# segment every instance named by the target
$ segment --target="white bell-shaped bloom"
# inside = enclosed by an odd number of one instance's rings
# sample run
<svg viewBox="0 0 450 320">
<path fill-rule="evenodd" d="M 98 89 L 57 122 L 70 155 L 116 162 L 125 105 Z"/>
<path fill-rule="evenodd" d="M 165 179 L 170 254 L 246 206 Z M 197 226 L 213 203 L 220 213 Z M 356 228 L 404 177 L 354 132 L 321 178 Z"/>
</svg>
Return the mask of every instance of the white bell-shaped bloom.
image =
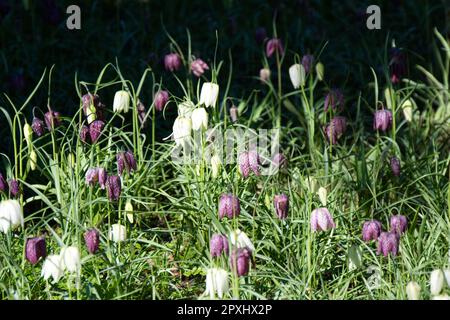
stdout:
<svg viewBox="0 0 450 320">
<path fill-rule="evenodd" d="M 205 295 L 209 295 L 212 300 L 215 296 L 215 293 L 221 299 L 228 290 L 229 289 L 228 280 L 228 272 L 223 269 L 219 268 L 211 268 L 207 270 L 206 279 L 206 286 Z"/>
<path fill-rule="evenodd" d="M 255 248 L 252 242 L 246 234 L 246 233 L 238 229 L 230 232 L 230 243 L 238 248 L 246 248 L 250 250 L 251 252 L 255 251 Z"/>
<path fill-rule="evenodd" d="M 402 103 L 401 107 L 404 117 L 407 120 L 405 121 L 411 122 L 413 118 L 413 104 L 411 100 L 409 99 L 408 99 Z"/>
<path fill-rule="evenodd" d="M 15 229 L 19 226 L 23 226 L 24 222 L 23 211 L 21 206 L 17 200 L 5 200 L 0 202 L 0 231 L 6 233 L 11 229 Z"/>
<path fill-rule="evenodd" d="M 125 241 L 127 237 L 126 227 L 120 224 L 113 224 L 110 231 L 109 235 L 109 239 L 115 242 L 118 242 Z"/>
<path fill-rule="evenodd" d="M 220 157 L 217 155 L 213 155 L 211 158 L 211 164 L 212 176 L 213 178 L 217 178 L 220 172 L 222 164 Z"/>
<path fill-rule="evenodd" d="M 444 274 L 441 269 L 436 269 L 431 272 L 430 277 L 430 290 L 432 295 L 439 295 L 443 287 L 444 283 Z"/>
<path fill-rule="evenodd" d="M 128 92 L 124 90 L 120 90 L 115 93 L 113 104 L 113 111 L 119 113 L 126 113 L 129 111 L 130 101 L 130 96 Z"/>
<path fill-rule="evenodd" d="M 193 102 L 189 100 L 186 100 L 178 105 L 178 115 L 183 117 L 190 118 L 191 118 L 192 113 L 195 108 L 195 106 Z"/>
<path fill-rule="evenodd" d="M 80 270 L 81 266 L 80 252 L 78 248 L 74 246 L 69 246 L 71 247 L 66 247 L 61 250 L 61 254 L 60 254 L 62 259 L 63 269 L 67 270 L 70 272 L 77 272 Z"/>
<path fill-rule="evenodd" d="M 178 116 L 175 121 L 173 127 L 173 137 L 176 143 L 176 145 L 180 145 L 190 140 L 192 127 L 192 123 L 190 118 L 187 118 L 182 116 Z"/>
<path fill-rule="evenodd" d="M 418 283 L 414 281 L 410 281 L 407 285 L 406 287 L 406 291 L 408 299 L 411 300 L 420 300 L 420 293 L 421 289 L 419 284 Z"/>
<path fill-rule="evenodd" d="M 214 107 L 216 103 L 218 96 L 219 91 L 219 87 L 217 84 L 209 82 L 210 83 L 203 83 L 201 91 L 200 100 L 200 104 L 204 104 L 206 108 L 211 106 Z"/>
<path fill-rule="evenodd" d="M 304 68 L 303 65 L 299 64 L 293 64 L 289 69 L 289 73 L 290 79 L 294 88 L 297 89 L 301 86 L 304 86 L 305 82 L 306 73 Z"/>
<path fill-rule="evenodd" d="M 53 279 L 53 283 L 58 282 L 61 277 L 63 276 L 64 270 L 63 263 L 61 255 L 49 255 L 45 260 L 42 267 L 41 276 L 45 279 L 43 280 L 48 280 L 51 276 Z"/>
<path fill-rule="evenodd" d="M 194 130 L 196 131 L 202 129 L 206 130 L 208 125 L 208 113 L 207 113 L 205 108 L 198 108 L 193 111 L 191 117 L 193 131 Z"/>
</svg>

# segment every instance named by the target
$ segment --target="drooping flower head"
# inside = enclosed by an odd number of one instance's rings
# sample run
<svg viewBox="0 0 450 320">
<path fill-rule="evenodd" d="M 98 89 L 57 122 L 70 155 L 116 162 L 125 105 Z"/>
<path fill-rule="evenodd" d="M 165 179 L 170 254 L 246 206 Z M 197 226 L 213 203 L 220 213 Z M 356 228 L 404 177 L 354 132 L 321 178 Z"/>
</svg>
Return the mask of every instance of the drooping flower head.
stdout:
<svg viewBox="0 0 450 320">
<path fill-rule="evenodd" d="M 45 130 L 44 122 L 40 119 L 36 117 L 34 117 L 32 121 L 32 125 L 31 126 L 33 130 L 34 133 L 39 137 L 43 135 Z"/>
<path fill-rule="evenodd" d="M 309 54 L 302 56 L 302 64 L 304 68 L 306 73 L 308 74 L 312 69 L 314 64 L 314 56 L 310 54 Z"/>
<path fill-rule="evenodd" d="M 270 79 L 271 72 L 270 69 L 266 68 L 261 68 L 259 73 L 259 77 L 262 83 L 269 81 Z"/>
<path fill-rule="evenodd" d="M 331 106 L 332 111 L 336 111 L 339 106 L 339 109 L 342 109 L 344 105 L 344 96 L 341 90 L 337 89 L 333 89 L 326 95 L 324 103 L 324 110 L 326 113 Z"/>
<path fill-rule="evenodd" d="M 366 221 L 363 225 L 362 234 L 363 241 L 367 242 L 373 240 L 377 240 L 380 235 L 382 231 L 382 226 L 380 222 L 376 220 L 368 220 L 370 221 Z"/>
<path fill-rule="evenodd" d="M 250 166 L 248 152 L 243 152 L 239 155 L 238 160 L 239 168 L 241 173 L 244 178 L 246 178 L 249 176 L 250 170 Z"/>
<path fill-rule="evenodd" d="M 322 208 L 318 208 L 312 211 L 310 225 L 311 223 L 311 229 L 313 232 L 320 231 L 327 231 L 327 230 L 335 228 L 335 223 L 331 214 L 327 208 L 323 207 Z"/>
<path fill-rule="evenodd" d="M 162 111 L 164 107 L 167 103 L 169 100 L 169 94 L 167 91 L 163 90 L 159 90 L 155 95 L 154 100 L 154 105 L 157 111 Z"/>
<path fill-rule="evenodd" d="M 260 160 L 259 155 L 256 150 L 250 150 L 248 153 L 248 159 L 250 168 L 256 176 L 259 176 L 260 174 L 260 164 L 261 164 Z"/>
<path fill-rule="evenodd" d="M 250 265 L 251 253 L 247 248 L 234 248 L 231 253 L 230 256 L 230 268 L 239 276 L 243 276 L 248 274 Z"/>
<path fill-rule="evenodd" d="M 270 58 L 275 52 L 278 52 L 278 56 L 279 54 L 280 56 L 284 54 L 284 48 L 281 39 L 275 38 L 273 38 L 268 41 L 266 45 L 266 56 Z"/>
<path fill-rule="evenodd" d="M 2 192 L 7 193 L 8 189 L 9 188 L 7 183 L 2 174 L 0 172 L 0 192 Z"/>
<path fill-rule="evenodd" d="M 52 110 L 49 110 L 51 111 L 46 112 L 44 116 L 46 126 L 49 131 L 57 127 L 61 124 L 60 113 Z"/>
<path fill-rule="evenodd" d="M 377 110 L 374 115 L 374 117 L 373 126 L 374 130 L 379 130 L 385 132 L 391 127 L 392 119 L 392 115 L 391 111 L 384 109 L 380 110 Z"/>
<path fill-rule="evenodd" d="M 325 126 L 324 130 L 328 141 L 332 144 L 336 144 L 340 137 L 345 133 L 347 126 L 346 122 L 346 118 L 342 116 L 335 116 L 330 122 L 330 123 Z"/>
<path fill-rule="evenodd" d="M 272 161 L 273 165 L 277 168 L 286 168 L 288 164 L 286 157 L 281 153 L 276 153 L 273 157 Z"/>
<path fill-rule="evenodd" d="M 121 180 L 119 176 L 114 175 L 108 177 L 107 180 L 106 186 L 108 197 L 110 201 L 116 201 L 119 199 L 121 192 Z"/>
<path fill-rule="evenodd" d="M 89 143 L 90 139 L 89 127 L 85 125 L 84 124 L 81 128 L 80 133 L 80 140 L 85 143 Z"/>
<path fill-rule="evenodd" d="M 19 182 L 15 179 L 10 179 L 9 182 L 9 190 L 10 196 L 15 198 L 16 197 L 20 194 L 20 187 Z"/>
<path fill-rule="evenodd" d="M 179 69 L 181 65 L 181 60 L 180 56 L 176 53 L 171 53 L 164 56 L 164 65 L 166 70 L 171 72 L 179 70 Z"/>
<path fill-rule="evenodd" d="M 125 169 L 126 170 L 128 174 L 129 173 L 136 170 L 137 168 L 137 164 L 133 154 L 130 150 L 125 152 L 118 152 L 116 156 L 118 172 L 119 175 L 122 175 Z"/>
<path fill-rule="evenodd" d="M 206 70 L 209 70 L 209 66 L 201 59 L 198 58 L 191 62 L 191 70 L 194 75 L 198 77 L 202 76 Z"/>
<path fill-rule="evenodd" d="M 390 224 L 391 232 L 394 232 L 400 235 L 406 231 L 408 222 L 406 216 L 400 215 L 401 214 L 397 215 L 391 216 L 390 220 Z"/>
<path fill-rule="evenodd" d="M 401 168 L 400 161 L 397 157 L 392 157 L 390 160 L 390 164 L 391 170 L 393 175 L 397 177 L 400 176 L 400 172 Z"/>
<path fill-rule="evenodd" d="M 217 292 L 218 298 L 222 299 L 225 293 L 229 290 L 228 279 L 228 273 L 226 270 L 218 268 L 209 268 L 206 273 L 206 286 L 205 295 L 209 295 L 212 300 Z"/>
<path fill-rule="evenodd" d="M 288 215 L 289 203 L 289 199 L 287 195 L 285 194 L 278 194 L 280 195 L 275 195 L 274 200 L 274 205 L 277 216 L 281 219 L 285 219 Z"/>
<path fill-rule="evenodd" d="M 226 216 L 230 219 L 237 217 L 240 213 L 240 202 L 238 198 L 229 192 L 228 194 L 224 194 L 220 196 L 219 203 L 219 218 L 221 219 L 225 217 Z"/>
<path fill-rule="evenodd" d="M 98 250 L 99 248 L 100 238 L 100 234 L 98 230 L 94 228 L 90 228 L 92 229 L 87 230 L 85 234 L 84 233 L 84 238 L 88 252 L 91 254 L 95 254 Z"/>
<path fill-rule="evenodd" d="M 14 229 L 24 224 L 23 210 L 21 206 L 17 200 L 4 200 L 0 202 L 0 232 L 7 233 L 10 229 Z"/>
<path fill-rule="evenodd" d="M 399 241 L 399 236 L 394 232 L 382 232 L 379 237 L 378 239 L 377 254 L 378 254 L 382 253 L 386 258 L 390 253 L 394 256 L 398 255 Z"/>
<path fill-rule="evenodd" d="M 224 253 L 228 255 L 229 246 L 228 244 L 228 240 L 226 236 L 219 234 L 215 234 L 211 237 L 210 242 L 210 253 L 212 257 L 218 257 Z"/>
<path fill-rule="evenodd" d="M 37 264 L 40 258 L 45 258 L 47 254 L 46 247 L 46 243 L 45 238 L 41 237 L 35 237 L 33 238 L 28 238 L 26 241 L 26 245 L 25 256 L 28 261 L 32 264 Z"/>
<path fill-rule="evenodd" d="M 90 136 L 92 143 L 96 143 L 100 136 L 102 132 L 105 125 L 105 123 L 101 120 L 94 120 L 89 126 L 89 130 Z"/>
<path fill-rule="evenodd" d="M 404 52 L 397 48 L 391 48 L 390 53 L 389 70 L 390 68 L 390 78 L 392 83 L 395 84 L 399 83 L 401 80 L 406 74 L 407 67 L 406 62 L 406 56 Z"/>
<path fill-rule="evenodd" d="M 106 169 L 99 167 L 101 168 L 97 168 L 98 176 L 98 181 L 101 189 L 104 190 L 106 186 L 107 178 L 108 177 Z"/>
</svg>

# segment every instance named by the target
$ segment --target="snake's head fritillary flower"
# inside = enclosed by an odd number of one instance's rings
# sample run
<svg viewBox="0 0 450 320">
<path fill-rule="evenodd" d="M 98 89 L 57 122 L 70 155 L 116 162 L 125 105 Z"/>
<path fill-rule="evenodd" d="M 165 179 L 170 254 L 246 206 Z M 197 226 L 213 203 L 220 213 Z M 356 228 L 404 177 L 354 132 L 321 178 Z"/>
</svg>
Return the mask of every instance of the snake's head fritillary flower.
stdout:
<svg viewBox="0 0 450 320">
<path fill-rule="evenodd" d="M 250 150 L 248 153 L 248 159 L 250 167 L 250 168 L 256 176 L 259 176 L 260 174 L 260 164 L 261 164 L 260 160 L 259 155 L 256 150 Z"/>
<path fill-rule="evenodd" d="M 239 276 L 244 276 L 248 274 L 250 265 L 251 253 L 247 248 L 236 248 L 234 249 L 233 249 L 230 255 L 230 266 L 233 271 Z"/>
<path fill-rule="evenodd" d="M 2 174 L 0 172 L 0 192 L 2 192 L 7 193 L 8 189 L 9 188 L 7 183 Z"/>
<path fill-rule="evenodd" d="M 126 113 L 129 111 L 130 105 L 130 96 L 128 92 L 124 90 L 120 90 L 115 93 L 113 104 L 113 111 L 117 113 Z"/>
<path fill-rule="evenodd" d="M 64 247 L 61 251 L 60 255 L 62 259 L 63 269 L 65 269 L 70 272 L 73 273 L 77 272 L 78 273 L 81 267 L 81 256 L 78 247 L 72 246 L 68 246 L 70 247 Z"/>
<path fill-rule="evenodd" d="M 89 168 L 86 172 L 85 178 L 86 184 L 87 184 L 91 186 L 96 185 L 94 184 L 98 182 L 98 174 L 99 172 L 98 168 Z"/>
<path fill-rule="evenodd" d="M 382 253 L 386 258 L 390 253 L 394 256 L 398 255 L 399 243 L 399 236 L 394 232 L 382 232 L 379 237 L 378 239 L 377 254 L 378 254 Z"/>
<path fill-rule="evenodd" d="M 335 111 L 339 108 L 340 109 L 342 109 L 344 105 L 344 96 L 340 89 L 333 89 L 326 95 L 324 103 L 324 110 L 326 113 L 330 107 L 333 111 Z"/>
<path fill-rule="evenodd" d="M 226 270 L 218 268 L 209 268 L 206 273 L 206 286 L 205 295 L 209 295 L 212 300 L 217 292 L 218 298 L 222 299 L 225 293 L 229 290 L 228 279 L 228 273 Z"/>
<path fill-rule="evenodd" d="M 164 56 L 164 65 L 166 70 L 171 72 L 179 70 L 179 69 L 181 65 L 181 59 L 178 53 L 171 53 Z"/>
<path fill-rule="evenodd" d="M 390 224 L 391 232 L 394 232 L 400 235 L 406 231 L 408 222 L 406 216 L 400 215 L 395 215 L 390 218 Z"/>
<path fill-rule="evenodd" d="M 390 53 L 390 60 L 389 64 L 391 79 L 391 83 L 395 84 L 399 83 L 404 76 L 405 76 L 407 68 L 406 61 L 406 56 L 404 52 L 397 48 L 391 48 Z"/>
<path fill-rule="evenodd" d="M 390 160 L 390 164 L 391 170 L 393 175 L 397 177 L 400 176 L 400 172 L 401 168 L 400 160 L 396 157 L 392 157 Z"/>
<path fill-rule="evenodd" d="M 284 48 L 281 39 L 275 38 L 273 38 L 268 41 L 266 45 L 266 56 L 270 58 L 275 52 L 278 52 L 278 56 L 279 54 L 280 56 L 284 54 Z"/>
<path fill-rule="evenodd" d="M 208 126 L 208 114 L 205 108 L 200 107 L 193 110 L 191 117 L 192 125 L 192 129 L 195 131 L 202 129 L 206 130 Z"/>
<path fill-rule="evenodd" d="M 391 127 L 392 121 L 392 115 L 391 111 L 383 109 L 381 110 L 377 110 L 374 115 L 373 126 L 374 130 L 379 130 L 385 132 Z"/>
<path fill-rule="evenodd" d="M 80 140 L 85 143 L 89 143 L 90 139 L 89 127 L 85 125 L 84 124 L 81 128 L 80 133 Z"/>
<path fill-rule="evenodd" d="M 118 224 L 113 224 L 111 227 L 109 235 L 110 240 L 117 243 L 117 242 L 121 242 L 126 240 L 127 238 L 127 233 L 126 228 L 124 225 Z"/>
<path fill-rule="evenodd" d="M 271 79 L 270 78 L 271 73 L 270 69 L 266 68 L 262 68 L 259 73 L 259 77 L 262 83 L 267 82 Z"/>
<path fill-rule="evenodd" d="M 108 197 L 110 201 L 117 201 L 119 198 L 121 194 L 121 180 L 119 176 L 114 175 L 112 176 L 108 176 L 106 186 Z"/>
<path fill-rule="evenodd" d="M 87 230 L 85 234 L 84 233 L 84 238 L 88 252 L 91 254 L 95 254 L 98 250 L 99 248 L 100 238 L 100 234 L 98 230 L 94 228 L 90 228 L 92 229 Z"/>
<path fill-rule="evenodd" d="M 308 74 L 312 69 L 314 64 L 314 56 L 310 54 L 309 54 L 302 56 L 302 64 L 304 68 L 306 73 Z"/>
<path fill-rule="evenodd" d="M 288 162 L 284 154 L 280 153 L 276 153 L 273 157 L 272 161 L 273 165 L 277 168 L 286 168 L 288 164 Z"/>
<path fill-rule="evenodd" d="M 4 200 L 0 202 L 0 232 L 7 233 L 10 229 L 14 229 L 20 226 L 24 225 L 23 209 L 17 200 Z"/>
<path fill-rule="evenodd" d="M 191 136 L 192 126 L 192 122 L 190 117 L 188 118 L 184 116 L 178 116 L 175 120 L 173 127 L 173 137 L 177 146 L 182 145 L 189 143 Z"/>
<path fill-rule="evenodd" d="M 15 198 L 16 197 L 20 194 L 20 187 L 19 182 L 15 179 L 10 179 L 9 182 L 9 190 L 10 196 Z"/>
<path fill-rule="evenodd" d="M 46 112 L 44 116 L 46 126 L 49 131 L 57 127 L 61 124 L 61 117 L 60 113 L 52 110 L 51 110 L 47 112 Z"/>
<path fill-rule="evenodd" d="M 285 194 L 278 194 L 280 195 L 275 195 L 274 200 L 274 205 L 277 216 L 281 219 L 285 219 L 288 215 L 289 203 L 289 199 L 287 195 Z"/>
<path fill-rule="evenodd" d="M 218 257 L 222 255 L 224 252 L 227 256 L 228 254 L 229 247 L 228 243 L 228 240 L 226 236 L 219 234 L 215 234 L 211 237 L 210 242 L 210 253 L 212 257 Z"/>
<path fill-rule="evenodd" d="M 241 173 L 244 178 L 246 178 L 248 177 L 250 172 L 250 168 L 249 157 L 248 152 L 243 152 L 239 155 L 238 160 L 239 168 Z"/>
<path fill-rule="evenodd" d="M 327 230 L 335 228 L 335 223 L 331 214 L 327 208 L 323 207 L 322 208 L 318 208 L 312 211 L 310 225 L 311 223 L 311 229 L 313 232 L 322 231 L 327 231 Z"/>
<path fill-rule="evenodd" d="M 165 106 L 169 100 L 169 94 L 167 91 L 163 90 L 159 90 L 155 95 L 154 100 L 154 105 L 157 111 L 162 111 Z"/>
<path fill-rule="evenodd" d="M 49 255 L 44 262 L 42 267 L 41 276 L 45 279 L 43 280 L 47 280 L 51 277 L 53 278 L 53 282 L 55 283 L 59 281 L 59 280 L 63 275 L 64 271 L 63 258 L 59 255 Z"/>
<path fill-rule="evenodd" d="M 444 274 L 441 269 L 436 269 L 431 272 L 430 277 L 430 291 L 432 295 L 439 295 L 441 292 L 443 288 L 444 284 Z"/>
<path fill-rule="evenodd" d="M 209 70 L 209 66 L 201 59 L 198 58 L 191 62 L 191 70 L 194 75 L 198 77 L 202 76 L 206 70 Z"/>
<path fill-rule="evenodd" d="M 211 82 L 205 82 L 207 83 L 203 83 L 200 96 L 200 100 L 199 102 L 200 104 L 204 104 L 206 108 L 215 106 L 217 101 L 219 92 L 219 85 Z"/>
<path fill-rule="evenodd" d="M 101 189 L 104 190 L 106 186 L 107 178 L 108 177 L 107 172 L 105 168 L 99 168 L 97 169 L 98 175 L 98 181 Z"/>
<path fill-rule="evenodd" d="M 137 106 L 138 118 L 140 122 L 141 126 L 141 129 L 146 127 L 147 125 L 146 108 L 144 104 L 139 100 L 138 99 Z"/>
<path fill-rule="evenodd" d="M 298 89 L 301 85 L 303 87 L 305 84 L 306 73 L 305 69 L 303 65 L 297 63 L 297 64 L 292 65 L 289 69 L 289 76 L 294 89 Z"/>
<path fill-rule="evenodd" d="M 420 285 L 416 282 L 415 281 L 411 281 L 407 284 L 406 289 L 406 291 L 408 299 L 409 300 L 420 300 L 420 293 L 421 289 Z"/>
<path fill-rule="evenodd" d="M 222 194 L 219 200 L 219 218 L 221 219 L 225 217 L 226 216 L 230 219 L 239 216 L 240 212 L 240 203 L 239 199 L 235 196 L 233 194 L 229 193 L 230 194 Z"/>
<path fill-rule="evenodd" d="M 230 243 L 231 241 L 232 246 L 239 248 L 244 248 L 248 249 L 250 253 L 252 253 L 256 250 L 252 242 L 245 232 L 242 231 L 238 229 L 235 230 L 232 230 L 229 235 Z"/>
<path fill-rule="evenodd" d="M 330 122 L 330 123 L 326 125 L 324 130 L 328 141 L 332 144 L 336 144 L 340 137 L 345 133 L 347 126 L 346 122 L 346 118 L 342 116 L 335 116 Z"/>
<path fill-rule="evenodd" d="M 138 170 L 137 169 L 137 163 L 135 159 L 134 154 L 129 150 L 125 152 L 125 156 L 127 164 L 128 164 L 129 172 Z"/>
<path fill-rule="evenodd" d="M 37 264 L 40 258 L 45 258 L 47 254 L 46 247 L 46 243 L 45 238 L 41 237 L 34 237 L 32 238 L 28 238 L 26 241 L 26 245 L 25 256 L 28 261 L 33 265 Z"/>
<path fill-rule="evenodd" d="M 40 119 L 36 117 L 34 117 L 32 121 L 32 125 L 31 125 L 33 130 L 35 134 L 39 137 L 43 135 L 45 130 L 44 122 Z"/>
<path fill-rule="evenodd" d="M 234 105 L 232 105 L 229 111 L 230 115 L 230 116 L 232 123 L 236 123 L 238 121 L 239 111 L 238 113 L 238 108 Z"/>
<path fill-rule="evenodd" d="M 82 108 L 85 116 L 89 116 L 90 112 L 91 106 L 95 107 L 98 106 L 98 105 L 100 101 L 99 96 L 96 94 L 86 93 L 88 94 L 83 95 L 82 98 Z"/>
<path fill-rule="evenodd" d="M 92 143 L 96 143 L 98 140 L 104 128 L 105 124 L 102 120 L 94 120 L 89 126 L 89 130 L 90 136 Z"/>
<path fill-rule="evenodd" d="M 367 242 L 373 240 L 377 240 L 380 235 L 382 231 L 382 226 L 380 222 L 376 220 L 368 220 L 370 221 L 366 221 L 363 225 L 362 232 L 362 237 L 363 241 Z"/>
</svg>

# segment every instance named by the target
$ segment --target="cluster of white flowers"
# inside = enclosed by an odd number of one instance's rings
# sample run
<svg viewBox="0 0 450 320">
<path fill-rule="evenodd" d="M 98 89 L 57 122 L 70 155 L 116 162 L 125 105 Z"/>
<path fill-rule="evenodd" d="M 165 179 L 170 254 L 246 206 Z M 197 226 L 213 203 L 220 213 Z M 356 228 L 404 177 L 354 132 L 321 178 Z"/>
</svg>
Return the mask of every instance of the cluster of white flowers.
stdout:
<svg viewBox="0 0 450 320">
<path fill-rule="evenodd" d="M 78 274 L 81 268 L 81 258 L 79 248 L 74 246 L 70 246 L 68 247 L 64 247 L 58 255 L 49 255 L 44 262 L 41 273 L 41 275 L 46 281 L 51 277 L 53 278 L 53 282 L 57 283 L 67 270 L 70 273 L 76 273 Z"/>
</svg>

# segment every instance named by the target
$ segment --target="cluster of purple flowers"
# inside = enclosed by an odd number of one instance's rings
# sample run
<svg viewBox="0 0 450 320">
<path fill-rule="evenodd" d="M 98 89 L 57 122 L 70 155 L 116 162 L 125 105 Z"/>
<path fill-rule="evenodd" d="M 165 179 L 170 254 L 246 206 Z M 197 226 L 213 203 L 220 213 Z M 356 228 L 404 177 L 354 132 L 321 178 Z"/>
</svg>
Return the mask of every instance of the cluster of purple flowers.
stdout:
<svg viewBox="0 0 450 320">
<path fill-rule="evenodd" d="M 46 127 L 48 131 L 50 131 L 57 127 L 61 124 L 61 114 L 58 112 L 54 111 L 50 109 L 49 111 L 44 114 L 45 125 L 44 123 L 41 119 L 35 116 L 33 117 L 32 124 L 31 126 L 33 131 L 38 137 L 42 136 L 45 132 Z"/>
</svg>

